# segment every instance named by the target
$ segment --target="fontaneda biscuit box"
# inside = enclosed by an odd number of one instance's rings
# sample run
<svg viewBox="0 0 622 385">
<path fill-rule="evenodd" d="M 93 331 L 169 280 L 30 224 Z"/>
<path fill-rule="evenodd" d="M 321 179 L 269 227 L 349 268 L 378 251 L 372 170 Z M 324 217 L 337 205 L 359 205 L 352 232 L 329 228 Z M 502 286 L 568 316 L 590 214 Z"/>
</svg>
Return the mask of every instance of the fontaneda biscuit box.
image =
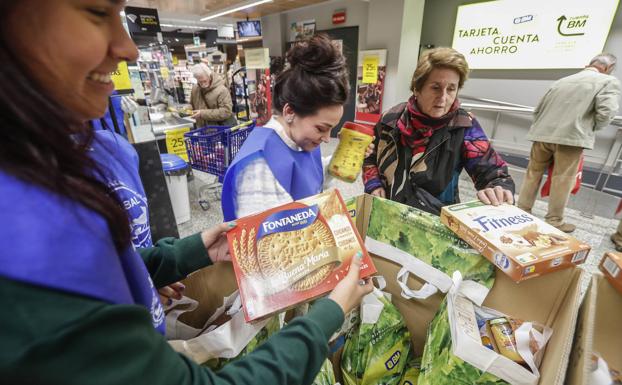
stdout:
<svg viewBox="0 0 622 385">
<path fill-rule="evenodd" d="M 352 221 L 338 190 L 330 190 L 320 194 L 274 208 L 258 214 L 238 219 L 236 227 L 227 233 L 234 268 L 247 321 L 253 321 L 313 299 L 332 290 L 347 273 L 352 257 L 358 252 L 362 252 L 361 278 L 374 274 L 376 270 Z"/>
<path fill-rule="evenodd" d="M 464 203 L 443 207 L 441 213 L 441 221 L 465 241 L 517 282 L 532 278 L 556 270 L 583 263 L 591 249 L 589 245 L 576 239 L 513 205 L 503 204 L 498 206 L 486 205 L 479 201 Z"/>
</svg>

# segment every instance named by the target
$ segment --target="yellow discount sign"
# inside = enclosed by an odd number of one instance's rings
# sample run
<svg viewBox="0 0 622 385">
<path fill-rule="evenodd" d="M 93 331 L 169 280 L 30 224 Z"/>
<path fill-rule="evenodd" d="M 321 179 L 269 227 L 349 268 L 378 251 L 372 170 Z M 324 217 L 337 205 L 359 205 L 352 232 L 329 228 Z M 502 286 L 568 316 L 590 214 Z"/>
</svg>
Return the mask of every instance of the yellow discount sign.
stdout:
<svg viewBox="0 0 622 385">
<path fill-rule="evenodd" d="M 378 56 L 375 55 L 371 56 L 372 55 L 363 57 L 363 70 L 362 83 L 367 84 L 373 84 L 377 83 L 378 77 Z"/>
<path fill-rule="evenodd" d="M 184 134 L 190 130 L 189 126 L 177 129 L 169 130 L 165 132 L 167 152 L 173 154 L 177 155 L 184 159 L 188 163 L 188 158 L 187 151 L 184 138 Z"/>
<path fill-rule="evenodd" d="M 132 85 L 130 79 L 128 67 L 127 62 L 124 61 L 119 63 L 116 71 L 111 74 L 111 78 L 117 91 L 126 90 L 133 90 Z"/>
</svg>

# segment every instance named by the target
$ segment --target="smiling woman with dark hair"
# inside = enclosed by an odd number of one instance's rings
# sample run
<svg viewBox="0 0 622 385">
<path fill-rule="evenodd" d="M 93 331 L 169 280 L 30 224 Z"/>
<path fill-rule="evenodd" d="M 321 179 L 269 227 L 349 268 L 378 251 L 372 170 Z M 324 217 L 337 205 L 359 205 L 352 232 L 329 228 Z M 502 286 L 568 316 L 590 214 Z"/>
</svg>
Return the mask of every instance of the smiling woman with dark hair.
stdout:
<svg viewBox="0 0 622 385">
<path fill-rule="evenodd" d="M 214 261 L 230 261 L 224 236 L 227 225 L 214 226 L 203 240 L 204 248 L 192 254 L 152 255 L 151 260 L 142 260 L 131 245 L 129 220 L 120 198 L 107 183 L 113 178 L 140 179 L 131 167 L 121 171 L 96 155 L 104 142 L 86 123 L 104 115 L 113 86 L 109 75 L 122 60 L 136 60 L 137 50 L 125 32 L 119 16 L 124 0 L 0 0 L 0 85 L 0 242 L 5 246 L 0 254 L 0 293 L 6 311 L 0 319 L 0 382 L 10 384 L 187 384 L 310 384 L 328 355 L 328 338 L 340 327 L 345 316 L 371 288 L 371 284 L 359 285 L 360 260 L 354 259 L 349 272 L 328 297 L 317 302 L 306 316 L 297 318 L 252 353 L 214 373 L 172 350 L 163 335 L 165 327 L 164 313 L 155 287 L 171 283 Z M 109 143 L 131 148 L 122 138 L 113 137 Z"/>
</svg>

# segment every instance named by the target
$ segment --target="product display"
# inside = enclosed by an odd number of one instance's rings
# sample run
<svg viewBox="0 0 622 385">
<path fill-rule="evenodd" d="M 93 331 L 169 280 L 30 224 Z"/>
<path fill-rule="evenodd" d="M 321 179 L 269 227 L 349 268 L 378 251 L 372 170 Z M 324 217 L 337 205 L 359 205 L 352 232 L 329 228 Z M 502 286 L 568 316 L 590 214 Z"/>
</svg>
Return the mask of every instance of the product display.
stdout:
<svg viewBox="0 0 622 385">
<path fill-rule="evenodd" d="M 591 249 L 589 245 L 574 238 L 515 206 L 507 204 L 497 206 L 485 205 L 480 200 L 443 207 L 441 213 L 441 221 L 505 273 L 517 282 L 557 270 L 583 263 Z"/>
<path fill-rule="evenodd" d="M 256 215 L 238 219 L 237 224 L 227 235 L 247 321 L 259 319 L 315 298 L 331 290 L 347 272 L 351 259 L 357 254 L 362 255 L 361 277 L 366 277 L 376 272 L 359 235 L 352 223 L 345 205 L 337 190 L 330 190 L 321 194 L 277 207 Z"/>
</svg>

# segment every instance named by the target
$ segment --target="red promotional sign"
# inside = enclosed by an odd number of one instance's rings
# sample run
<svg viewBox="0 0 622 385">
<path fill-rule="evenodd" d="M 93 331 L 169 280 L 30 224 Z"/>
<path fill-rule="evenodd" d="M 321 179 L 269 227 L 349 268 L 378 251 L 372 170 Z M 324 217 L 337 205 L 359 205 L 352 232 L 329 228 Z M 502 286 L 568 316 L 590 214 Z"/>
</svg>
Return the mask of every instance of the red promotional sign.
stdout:
<svg viewBox="0 0 622 385">
<path fill-rule="evenodd" d="M 346 19 L 346 11 L 344 10 L 335 10 L 332 17 L 332 23 L 335 24 L 341 24 L 345 23 Z"/>
</svg>

